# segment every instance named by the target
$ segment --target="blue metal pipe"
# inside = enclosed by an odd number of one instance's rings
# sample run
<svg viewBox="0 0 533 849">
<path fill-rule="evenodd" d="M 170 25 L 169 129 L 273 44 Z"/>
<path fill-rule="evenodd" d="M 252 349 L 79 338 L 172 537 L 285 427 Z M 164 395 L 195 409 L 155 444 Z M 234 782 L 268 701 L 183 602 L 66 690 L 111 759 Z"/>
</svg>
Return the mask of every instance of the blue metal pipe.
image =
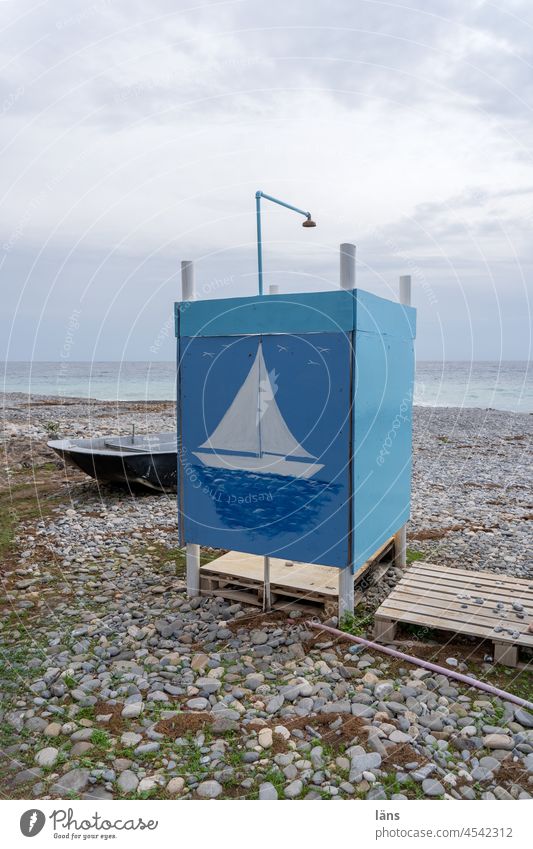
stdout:
<svg viewBox="0 0 533 849">
<path fill-rule="evenodd" d="M 257 190 L 255 195 L 256 203 L 256 216 L 257 238 L 258 273 L 259 295 L 263 295 L 263 272 L 262 249 L 261 214 L 260 202 L 262 197 L 265 199 L 296 212 L 310 220 L 311 216 L 310 212 L 303 210 L 274 197 Z"/>
<path fill-rule="evenodd" d="M 260 204 L 261 195 L 262 193 L 258 191 L 256 194 L 256 215 L 257 237 L 258 276 L 259 290 L 259 295 L 263 295 L 263 274 L 262 251 L 261 215 Z"/>
</svg>

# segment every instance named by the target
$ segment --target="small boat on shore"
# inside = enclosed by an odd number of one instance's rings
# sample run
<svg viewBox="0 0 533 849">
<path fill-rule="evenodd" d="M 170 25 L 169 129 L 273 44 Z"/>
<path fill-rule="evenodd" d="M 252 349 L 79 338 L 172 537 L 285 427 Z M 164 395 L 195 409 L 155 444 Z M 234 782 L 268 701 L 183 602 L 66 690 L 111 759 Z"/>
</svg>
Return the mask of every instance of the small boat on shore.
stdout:
<svg viewBox="0 0 533 849">
<path fill-rule="evenodd" d="M 47 443 L 66 463 L 77 467 L 100 482 L 121 484 L 128 486 L 137 485 L 160 491 L 176 491 L 177 483 L 177 432 L 163 432 L 154 434 L 138 435 L 111 436 L 89 439 L 70 439 L 52 440 Z"/>
</svg>

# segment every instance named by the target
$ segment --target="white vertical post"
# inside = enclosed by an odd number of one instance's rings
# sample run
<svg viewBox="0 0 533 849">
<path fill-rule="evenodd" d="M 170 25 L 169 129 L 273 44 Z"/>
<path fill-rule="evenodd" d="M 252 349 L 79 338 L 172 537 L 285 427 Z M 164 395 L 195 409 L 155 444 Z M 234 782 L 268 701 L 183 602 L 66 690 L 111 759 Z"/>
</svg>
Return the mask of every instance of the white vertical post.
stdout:
<svg viewBox="0 0 533 849">
<path fill-rule="evenodd" d="M 349 243 L 342 243 L 340 246 L 340 288 L 352 291 L 355 287 L 355 273 L 356 245 Z"/>
<path fill-rule="evenodd" d="M 400 303 L 406 305 L 411 306 L 411 275 L 405 275 L 399 277 L 399 299 Z"/>
<path fill-rule="evenodd" d="M 400 568 L 405 568 L 407 564 L 407 535 L 406 537 L 407 526 L 403 525 L 395 535 L 395 548 L 394 565 Z M 399 277 L 399 300 L 401 304 L 411 306 L 411 275 L 405 275 Z"/>
<path fill-rule="evenodd" d="M 187 595 L 190 599 L 200 594 L 200 547 L 198 544 L 186 543 L 186 573 Z M 181 261 L 182 301 L 194 300 L 194 267 L 192 261 Z"/>
<path fill-rule="evenodd" d="M 271 597 L 270 574 L 270 557 L 266 556 L 264 558 L 264 577 L 263 600 L 263 609 L 266 613 L 271 610 Z M 279 294 L 279 286 L 276 284 L 269 284 L 269 295 Z"/>
<path fill-rule="evenodd" d="M 353 614 L 354 608 L 354 576 L 352 570 L 352 563 L 339 570 L 338 590 L 339 606 L 339 621 L 345 613 Z M 347 290 L 354 290 L 356 275 L 355 271 L 356 245 L 349 243 L 344 243 L 340 245 L 340 288 Z"/>
</svg>

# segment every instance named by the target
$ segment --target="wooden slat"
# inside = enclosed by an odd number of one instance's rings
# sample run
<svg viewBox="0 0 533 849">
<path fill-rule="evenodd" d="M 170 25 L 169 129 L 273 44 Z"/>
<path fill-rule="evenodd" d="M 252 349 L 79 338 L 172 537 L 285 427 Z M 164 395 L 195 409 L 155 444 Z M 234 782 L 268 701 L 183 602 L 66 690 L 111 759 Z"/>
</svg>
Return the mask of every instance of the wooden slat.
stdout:
<svg viewBox="0 0 533 849">
<path fill-rule="evenodd" d="M 439 629 L 457 633 L 461 633 L 495 642 L 504 642 L 512 644 L 533 647 L 533 635 L 522 634 L 517 638 L 512 638 L 510 634 L 499 633 L 495 634 L 493 630 L 482 625 L 475 626 L 471 623 L 442 617 L 420 611 L 416 612 L 412 611 L 407 612 L 397 608 L 379 608 L 376 618 L 427 626 L 433 629 Z"/>
<path fill-rule="evenodd" d="M 397 589 L 388 597 L 387 602 L 394 602 L 407 609 L 411 607 L 426 607 L 442 611 L 450 611 L 465 619 L 471 616 L 493 624 L 501 624 L 505 627 L 512 627 L 518 631 L 527 626 L 529 619 L 521 619 L 509 618 L 504 614 L 497 614 L 485 605 L 470 604 L 467 609 L 461 608 L 461 601 L 449 600 L 434 594 L 428 594 L 421 596 L 409 590 L 403 589 Z"/>
<path fill-rule="evenodd" d="M 335 567 L 295 562 L 287 567 L 287 560 L 279 558 L 270 558 L 270 578 L 271 590 L 274 594 L 301 602 L 316 603 L 328 608 L 333 603 L 337 604 L 340 570 Z M 223 597 L 239 600 L 234 594 L 247 587 L 260 601 L 264 575 L 264 562 L 262 556 L 231 551 L 201 566 L 200 572 L 202 591 L 219 594 Z M 394 550 L 394 538 L 390 537 L 357 572 L 353 578 L 356 589 L 363 579 L 371 583 L 381 578 L 392 562 L 387 559 L 388 552 Z M 280 601 L 279 604 L 289 605 L 289 601 Z"/>
<path fill-rule="evenodd" d="M 418 561 L 410 570 L 417 574 L 423 574 L 429 577 L 445 578 L 452 581 L 475 585 L 478 587 L 485 587 L 490 586 L 490 588 L 523 592 L 526 595 L 533 596 L 533 583 L 528 580 L 502 576 L 495 573 L 479 572 L 473 572 L 465 570 L 434 565 L 423 561 Z M 488 575 L 491 576 L 480 580 L 480 575 Z"/>
<path fill-rule="evenodd" d="M 375 618 L 380 624 L 379 632 L 383 632 L 387 622 L 403 622 L 465 634 L 499 643 L 533 647 L 533 636 L 527 630 L 533 614 L 533 592 L 530 588 L 532 584 L 526 580 L 509 577 L 501 578 L 493 573 L 481 572 L 473 573 L 466 570 L 452 569 L 420 561 L 410 567 L 400 582 L 376 612 Z M 520 601 L 524 608 L 525 620 L 515 618 L 510 607 L 513 601 Z M 457 593 L 467 593 L 472 597 L 482 597 L 486 602 L 478 606 L 469 599 L 457 599 Z M 518 633 L 519 637 L 513 637 L 505 631 L 494 632 L 495 624 Z M 493 612 L 497 601 L 507 605 L 502 614 Z M 464 609 L 461 604 L 468 604 Z M 509 657 L 515 656 L 511 651 Z"/>
<path fill-rule="evenodd" d="M 472 636 L 478 636 L 495 641 L 503 641 L 525 646 L 533 647 L 533 635 L 525 633 L 519 633 L 519 637 L 513 638 L 510 634 L 503 632 L 496 633 L 492 627 L 480 622 L 475 623 L 457 618 L 447 617 L 429 609 L 406 610 L 394 605 L 389 606 L 381 606 L 376 614 L 376 618 L 386 618 L 405 623 L 419 624 L 420 617 L 424 618 L 423 624 L 433 628 L 470 634 Z"/>
<path fill-rule="evenodd" d="M 485 589 L 483 587 L 474 591 L 469 587 L 454 585 L 434 579 L 430 582 L 427 578 L 419 575 L 407 575 L 397 586 L 397 590 L 400 586 L 411 587 L 415 590 L 419 590 L 421 594 L 428 593 L 439 592 L 457 598 L 458 593 L 468 593 L 471 599 L 478 597 L 482 597 L 485 601 L 485 605 L 494 605 L 499 602 L 509 605 L 516 601 L 520 601 L 524 608 L 524 612 L 533 614 L 533 598 L 528 597 L 514 593 L 508 594 Z M 469 599 L 464 599 L 465 603 L 469 603 Z"/>
<path fill-rule="evenodd" d="M 438 629 L 480 637 L 482 639 L 488 639 L 490 638 L 485 629 L 480 629 L 481 633 L 479 632 L 474 633 L 469 625 L 458 620 L 454 622 L 430 615 L 426 615 L 412 612 L 406 617 L 402 615 L 402 611 L 388 610 L 384 610 L 382 616 L 380 607 L 380 615 L 375 617 L 381 620 L 386 619 L 404 622 L 411 624 L 426 626 L 433 629 Z M 512 643 L 517 642 L 509 639 L 508 642 Z M 501 641 L 507 641 L 503 637 Z"/>
</svg>

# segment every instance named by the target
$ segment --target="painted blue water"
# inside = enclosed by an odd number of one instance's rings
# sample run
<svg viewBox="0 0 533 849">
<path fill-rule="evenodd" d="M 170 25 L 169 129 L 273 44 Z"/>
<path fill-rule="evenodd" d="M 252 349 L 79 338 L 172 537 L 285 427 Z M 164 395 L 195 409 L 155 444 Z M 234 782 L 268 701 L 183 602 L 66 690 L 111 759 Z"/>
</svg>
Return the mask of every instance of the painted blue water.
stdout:
<svg viewBox="0 0 533 849">
<path fill-rule="evenodd" d="M 2 363 L 0 389 L 7 392 L 19 392 L 66 397 L 95 398 L 103 400 L 173 400 L 175 396 L 175 364 L 171 362 L 66 362 L 16 362 Z M 415 404 L 430 406 L 448 406 L 490 408 L 527 413 L 533 412 L 533 363 L 513 361 L 509 362 L 417 362 Z"/>
</svg>

